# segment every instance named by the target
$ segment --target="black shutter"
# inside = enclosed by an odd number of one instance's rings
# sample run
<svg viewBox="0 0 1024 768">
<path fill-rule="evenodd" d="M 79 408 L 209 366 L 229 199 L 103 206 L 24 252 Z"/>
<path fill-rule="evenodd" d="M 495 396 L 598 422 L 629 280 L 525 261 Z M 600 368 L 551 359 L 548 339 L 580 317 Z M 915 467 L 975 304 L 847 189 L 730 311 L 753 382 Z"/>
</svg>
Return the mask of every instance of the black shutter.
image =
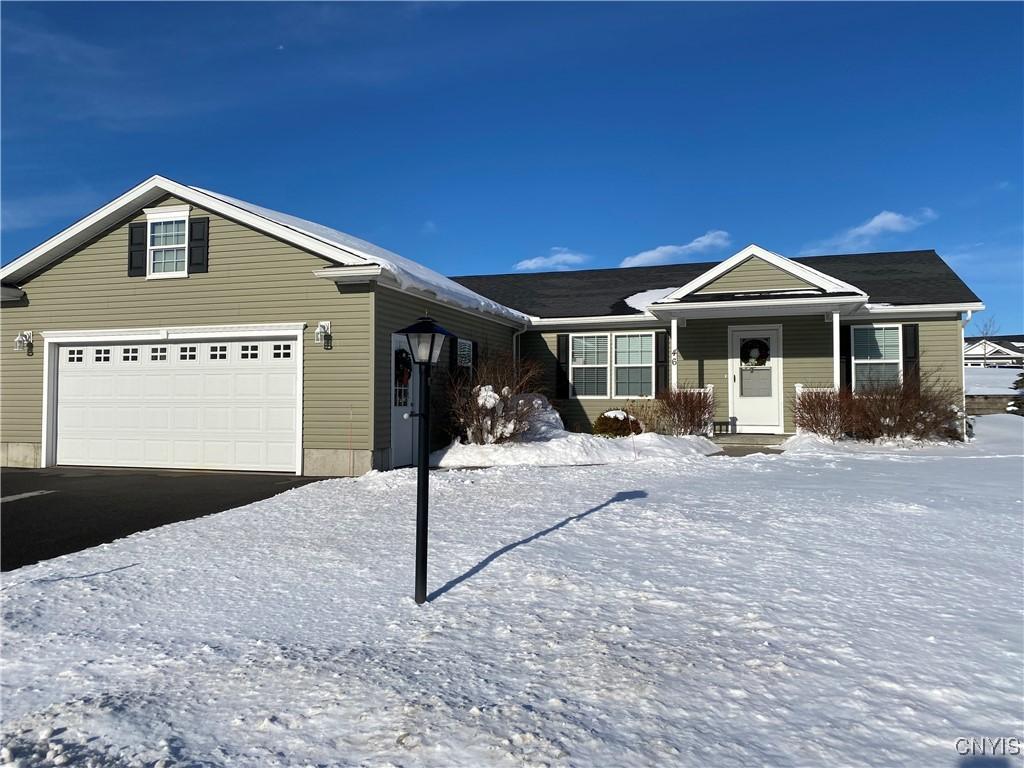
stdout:
<svg viewBox="0 0 1024 768">
<path fill-rule="evenodd" d="M 209 230 L 209 217 L 204 217 L 189 218 L 188 253 L 188 270 L 189 274 L 208 272 Z"/>
<path fill-rule="evenodd" d="M 920 383 L 919 336 L 919 324 L 903 324 L 902 329 L 903 379 L 908 384 L 916 388 Z"/>
<path fill-rule="evenodd" d="M 449 368 L 449 373 L 454 376 L 458 370 L 458 338 L 453 336 L 446 339 L 449 346 L 449 360 L 448 364 Z"/>
<path fill-rule="evenodd" d="M 569 338 L 568 334 L 558 334 L 556 338 L 557 354 L 556 381 L 556 398 L 569 398 Z"/>
<path fill-rule="evenodd" d="M 668 390 L 670 386 L 670 368 L 669 366 L 670 354 L 669 348 L 670 344 L 670 335 L 667 333 L 655 333 L 654 341 L 655 343 L 655 394 L 656 396 Z"/>
<path fill-rule="evenodd" d="M 146 276 L 147 268 L 146 264 L 147 254 L 147 226 L 145 222 L 129 223 L 128 277 Z"/>
<path fill-rule="evenodd" d="M 843 326 L 840 328 L 839 343 L 839 348 L 841 375 L 841 387 L 845 389 L 852 389 L 852 366 L 851 343 L 851 330 L 849 326 Z"/>
</svg>

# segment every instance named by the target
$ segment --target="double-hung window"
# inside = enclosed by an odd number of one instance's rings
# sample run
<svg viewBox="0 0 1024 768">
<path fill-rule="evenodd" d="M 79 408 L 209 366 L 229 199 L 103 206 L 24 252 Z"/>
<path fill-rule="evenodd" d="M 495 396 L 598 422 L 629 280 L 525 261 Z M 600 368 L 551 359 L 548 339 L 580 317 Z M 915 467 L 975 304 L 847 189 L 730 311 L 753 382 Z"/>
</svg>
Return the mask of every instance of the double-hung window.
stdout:
<svg viewBox="0 0 1024 768">
<path fill-rule="evenodd" d="M 900 325 L 875 325 L 873 326 L 851 326 L 851 341 L 853 372 L 852 381 L 854 390 L 866 390 L 900 383 L 902 372 L 901 329 Z"/>
<path fill-rule="evenodd" d="M 188 206 L 170 206 L 157 208 L 146 209 L 147 221 L 147 278 L 184 277 L 188 275 Z"/>
<path fill-rule="evenodd" d="M 570 357 L 570 379 L 573 397 L 608 397 L 608 366 L 609 338 L 607 334 L 596 335 L 573 335 L 569 338 L 571 342 Z"/>
<path fill-rule="evenodd" d="M 614 389 L 615 397 L 652 397 L 654 393 L 654 333 L 629 333 L 613 335 L 613 355 Z"/>
</svg>

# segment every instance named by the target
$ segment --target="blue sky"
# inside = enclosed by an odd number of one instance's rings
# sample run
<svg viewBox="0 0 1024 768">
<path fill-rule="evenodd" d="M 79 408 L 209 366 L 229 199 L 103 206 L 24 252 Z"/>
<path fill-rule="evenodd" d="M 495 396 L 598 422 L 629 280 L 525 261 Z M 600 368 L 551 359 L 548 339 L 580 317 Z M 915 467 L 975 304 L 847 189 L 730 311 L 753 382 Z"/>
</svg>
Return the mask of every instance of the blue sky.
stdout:
<svg viewBox="0 0 1024 768">
<path fill-rule="evenodd" d="M 750 241 L 786 255 L 935 247 L 985 300 L 1004 333 L 1024 331 L 1023 5 L 1017 4 L 328 4 L 3 3 L 2 9 L 2 250 L 5 263 L 154 172 L 344 229 L 450 274 L 717 260 Z"/>
</svg>

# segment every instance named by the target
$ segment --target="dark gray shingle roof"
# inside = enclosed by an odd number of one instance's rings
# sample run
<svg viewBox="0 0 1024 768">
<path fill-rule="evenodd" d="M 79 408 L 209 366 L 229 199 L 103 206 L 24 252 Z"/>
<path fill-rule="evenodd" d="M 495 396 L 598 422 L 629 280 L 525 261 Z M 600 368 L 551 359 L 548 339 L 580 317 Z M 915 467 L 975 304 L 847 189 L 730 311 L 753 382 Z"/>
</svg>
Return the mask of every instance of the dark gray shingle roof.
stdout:
<svg viewBox="0 0 1024 768">
<path fill-rule="evenodd" d="M 971 336 L 964 338 L 965 343 L 970 344 L 976 343 L 986 339 L 997 344 L 1008 345 L 1012 345 L 1020 347 L 1024 347 L 1024 334 L 1011 334 L 1008 335 Z"/>
<path fill-rule="evenodd" d="M 637 310 L 626 304 L 625 299 L 643 291 L 682 286 L 719 262 L 705 262 L 662 266 L 454 277 L 455 281 L 489 298 L 528 314 L 541 317 L 567 317 L 639 314 Z M 964 303 L 981 301 L 934 250 L 798 257 L 794 260 L 858 287 L 868 294 L 872 303 L 913 304 Z"/>
</svg>

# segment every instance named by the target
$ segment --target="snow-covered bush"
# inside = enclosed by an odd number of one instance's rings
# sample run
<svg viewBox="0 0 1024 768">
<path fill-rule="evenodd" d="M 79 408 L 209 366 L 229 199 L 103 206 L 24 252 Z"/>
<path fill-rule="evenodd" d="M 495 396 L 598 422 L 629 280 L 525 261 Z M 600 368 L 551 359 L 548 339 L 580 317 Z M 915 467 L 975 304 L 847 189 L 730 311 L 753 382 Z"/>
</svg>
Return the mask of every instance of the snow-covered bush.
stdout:
<svg viewBox="0 0 1024 768">
<path fill-rule="evenodd" d="M 639 420 L 634 416 L 622 410 L 612 410 L 604 413 L 595 420 L 592 429 L 593 434 L 606 437 L 623 437 L 641 433 L 643 428 Z"/>
<path fill-rule="evenodd" d="M 653 400 L 631 401 L 626 409 L 642 424 L 644 431 L 676 436 L 697 435 L 706 435 L 710 433 L 714 415 L 714 395 L 706 389 L 685 387 L 675 390 L 671 390 L 661 393 Z"/>
<path fill-rule="evenodd" d="M 545 397 L 533 395 L 541 378 L 540 366 L 534 361 L 517 361 L 509 354 L 490 355 L 482 354 L 475 369 L 467 375 L 460 372 L 450 377 L 448 389 L 450 412 L 456 430 L 464 441 L 471 444 L 495 444 L 517 439 L 529 431 L 536 420 L 540 407 L 548 405 Z"/>
</svg>

